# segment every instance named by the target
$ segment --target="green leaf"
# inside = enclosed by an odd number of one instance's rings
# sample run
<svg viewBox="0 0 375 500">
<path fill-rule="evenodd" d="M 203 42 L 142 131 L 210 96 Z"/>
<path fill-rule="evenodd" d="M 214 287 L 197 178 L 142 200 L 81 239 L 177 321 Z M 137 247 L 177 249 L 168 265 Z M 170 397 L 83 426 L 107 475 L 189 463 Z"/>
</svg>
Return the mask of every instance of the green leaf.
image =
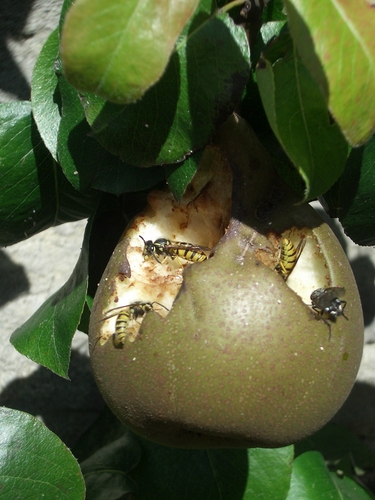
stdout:
<svg viewBox="0 0 375 500">
<path fill-rule="evenodd" d="M 263 17 L 263 22 L 274 21 L 286 21 L 286 16 L 284 7 L 283 0 L 271 0 L 273 1 L 268 1 L 264 8 Z"/>
<path fill-rule="evenodd" d="M 107 408 L 104 412 L 85 434 L 74 450 L 75 455 L 84 459 L 81 463 L 88 489 L 91 488 L 91 481 L 101 485 L 104 498 L 111 498 L 118 486 L 126 491 L 135 491 L 135 497 L 144 500 L 180 500 L 184 499 L 205 500 L 242 500 L 245 489 L 248 467 L 248 450 L 188 450 L 172 448 L 158 445 L 140 437 L 123 426 Z M 122 472 L 123 479 L 119 476 Z"/>
<path fill-rule="evenodd" d="M 58 131 L 60 123 L 60 112 L 61 100 L 58 87 L 58 78 L 54 69 L 54 64 L 58 56 L 59 48 L 58 30 L 56 29 L 49 37 L 44 45 L 35 65 L 32 78 L 31 93 L 32 109 L 35 121 L 39 132 L 46 146 L 55 160 L 57 160 L 57 143 Z"/>
<path fill-rule="evenodd" d="M 349 453 L 355 466 L 364 469 L 373 469 L 375 462 L 375 452 L 366 447 L 364 443 L 357 438 L 344 427 L 330 422 L 321 429 L 308 438 L 301 442 L 295 444 L 296 456 L 310 450 L 318 451 L 322 453 L 326 461 L 334 464 Z"/>
<path fill-rule="evenodd" d="M 314 500 L 319 499 L 342 500 L 343 498 L 339 489 L 335 484 L 330 473 L 326 467 L 324 460 L 321 454 L 315 451 L 311 451 L 301 455 L 294 460 L 293 465 L 290 490 L 286 500 Z"/>
<path fill-rule="evenodd" d="M 256 75 L 263 104 L 272 129 L 286 152 L 298 170 L 306 185 L 304 201 L 313 199 L 327 191 L 344 170 L 347 153 L 347 144 L 337 124 L 331 123 L 326 104 L 317 84 L 302 62 L 288 33 L 284 33 L 270 45 L 258 65 Z"/>
<path fill-rule="evenodd" d="M 28 320 L 11 335 L 11 343 L 20 353 L 51 370 L 64 378 L 68 378 L 68 372 L 71 341 L 78 326 L 85 302 L 88 277 L 88 261 L 89 239 L 91 224 L 87 225 L 80 256 L 76 266 L 71 276 L 65 285 L 48 299 L 44 303 Z"/>
<path fill-rule="evenodd" d="M 319 4 L 319 8 L 309 0 L 285 0 L 291 32 L 304 62 L 318 83 L 328 102 L 330 110 L 348 140 L 353 146 L 363 144 L 375 130 L 375 15 L 373 6 L 370 1 L 348 2 L 344 0 L 328 0 Z"/>
<path fill-rule="evenodd" d="M 92 500 L 99 498 L 114 499 L 122 498 L 120 496 L 136 491 L 136 486 L 132 480 L 128 477 L 127 473 L 135 467 L 139 462 L 141 454 L 141 449 L 136 439 L 130 432 L 126 432 L 119 438 L 102 447 L 98 450 L 81 464 L 81 468 L 85 479 L 87 491 L 87 499 Z"/>
<path fill-rule="evenodd" d="M 0 194 L 0 244 L 9 245 L 25 239 L 49 227 L 66 222 L 78 220 L 87 217 L 91 213 L 96 202 L 97 193 L 84 196 L 73 189 L 48 151 L 43 144 L 32 117 L 30 102 L 15 102 L 0 104 L 0 183 L 1 187 Z"/>
<path fill-rule="evenodd" d="M 61 9 L 59 23 L 59 27 L 58 25 L 60 39 L 61 39 L 63 27 L 65 22 L 65 18 L 67 14 L 67 13 L 73 4 L 74 2 L 74 0 L 63 0 L 62 8 Z"/>
<path fill-rule="evenodd" d="M 136 490 L 134 483 L 121 472 L 111 471 L 105 471 L 101 472 L 97 472 L 85 475 L 86 493 L 86 500 L 115 500 L 136 498 L 133 495 Z"/>
<path fill-rule="evenodd" d="M 198 166 L 202 158 L 204 149 L 203 149 L 193 154 L 185 160 L 182 164 L 177 167 L 172 165 L 166 165 L 165 169 L 167 181 L 169 188 L 175 197 L 177 201 L 180 201 L 188 185 L 193 178 L 198 168 Z"/>
<path fill-rule="evenodd" d="M 296 193 L 299 199 L 304 199 L 306 184 L 286 153 L 271 128 L 262 103 L 256 78 L 255 68 L 258 61 L 267 44 L 275 37 L 280 35 L 281 30 L 285 31 L 285 20 L 283 21 L 271 21 L 263 24 L 252 49 L 251 59 L 252 63 L 251 77 L 247 83 L 246 90 L 241 103 L 241 116 L 249 123 L 260 140 L 272 158 L 274 165 L 280 176 Z M 273 16 L 274 14 L 274 8 L 276 17 L 282 10 L 277 10 L 279 6 L 277 2 L 269 2 L 266 7 Z"/>
<path fill-rule="evenodd" d="M 30 500 L 39 500 L 43 498 L 50 500 L 77 500 L 85 498 L 85 486 L 78 464 L 68 448 L 61 442 L 59 438 L 34 417 L 22 412 L 2 407 L 0 411 L 0 479 L 1 489 L 0 496 L 5 499 Z"/>
<path fill-rule="evenodd" d="M 101 449 L 116 441 L 120 438 L 129 433 L 129 431 L 115 416 L 106 406 L 100 415 L 83 434 L 73 447 L 72 452 L 81 464 Z M 138 441 L 136 436 L 132 432 L 130 435 L 134 441 L 134 446 L 137 446 Z M 139 456 L 138 458 L 130 461 L 126 460 L 126 464 L 133 463 L 134 466 L 139 460 Z M 129 448 L 133 457 L 138 456 L 137 453 L 133 453 L 132 448 Z"/>
<path fill-rule="evenodd" d="M 245 494 L 243 500 L 263 499 L 284 500 L 287 496 L 289 490 L 294 452 L 293 446 L 274 449 L 267 449 L 255 448 L 249 450 L 249 475 Z"/>
<path fill-rule="evenodd" d="M 84 475 L 90 474 L 94 472 L 102 472 L 110 470 L 126 473 L 134 468 L 139 463 L 141 455 L 141 448 L 136 437 L 123 426 L 124 431 L 123 435 L 94 452 L 91 456 L 81 463 L 81 468 Z"/>
<path fill-rule="evenodd" d="M 64 72 L 68 81 L 80 91 L 92 92 L 110 101 L 121 104 L 127 104 L 138 100 L 151 85 L 158 81 L 165 69 L 177 38 L 196 8 L 199 0 L 165 0 L 156 2 L 152 0 L 77 0 L 67 14 L 62 34 L 61 52 L 64 66 Z"/>
<path fill-rule="evenodd" d="M 190 450 L 171 448 L 159 445 L 138 437 L 142 447 L 142 455 L 139 464 L 129 474 L 136 484 L 139 498 L 143 500 L 158 500 L 162 499 L 175 500 L 187 499 L 202 500 L 241 500 L 245 489 L 248 467 L 247 449 L 228 449 L 218 450 L 214 449 Z"/>
<path fill-rule="evenodd" d="M 362 245 L 375 245 L 375 199 L 374 195 L 375 187 L 375 136 L 374 136 L 362 147 L 353 149 L 349 155 L 346 167 L 343 174 L 329 192 L 324 195 L 325 204 L 328 205 L 330 213 L 335 217 L 339 217 L 340 221 L 344 228 L 346 234 L 356 243 Z"/>
<path fill-rule="evenodd" d="M 62 99 L 62 116 L 58 139 L 58 157 L 66 176 L 74 188 L 85 193 L 92 188 L 118 195 L 124 193 L 148 189 L 164 179 L 164 170 L 159 167 L 152 168 L 145 171 L 125 163 L 105 150 L 92 135 L 90 127 L 86 121 L 83 109 L 77 91 L 67 83 L 64 78 L 60 76 L 59 83 Z"/>
<path fill-rule="evenodd" d="M 203 147 L 218 127 L 234 109 L 240 98 L 249 75 L 250 64 L 248 43 L 244 29 L 234 24 L 227 14 L 216 12 L 210 17 L 205 3 L 210 5 L 210 1 L 204 0 L 179 39 L 165 72 L 157 84 L 150 88 L 139 102 L 125 106 L 109 103 L 92 94 L 85 94 L 83 100 L 86 116 L 95 136 L 106 149 L 131 164 L 143 167 L 166 163 L 173 163 L 184 160 L 191 152 Z"/>
<path fill-rule="evenodd" d="M 374 496 L 368 493 L 354 481 L 346 476 L 340 478 L 336 473 L 332 472 L 331 474 L 331 478 L 337 489 L 340 494 L 337 498 L 345 500 L 373 500 Z"/>
</svg>

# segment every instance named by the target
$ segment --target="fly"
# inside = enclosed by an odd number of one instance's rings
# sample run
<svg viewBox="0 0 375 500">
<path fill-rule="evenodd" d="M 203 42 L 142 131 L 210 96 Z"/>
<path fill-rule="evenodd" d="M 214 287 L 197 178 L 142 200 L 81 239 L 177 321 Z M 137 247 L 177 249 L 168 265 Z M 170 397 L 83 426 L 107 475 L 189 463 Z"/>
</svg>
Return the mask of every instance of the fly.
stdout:
<svg viewBox="0 0 375 500">
<path fill-rule="evenodd" d="M 330 321 L 335 322 L 337 317 L 342 316 L 347 320 L 348 319 L 344 312 L 347 302 L 338 298 L 345 295 L 345 289 L 341 287 L 328 287 L 326 288 L 320 288 L 313 291 L 310 297 L 311 301 L 311 306 L 314 311 L 317 312 L 320 317 L 329 329 L 329 341 L 331 338 L 331 326 Z"/>
</svg>

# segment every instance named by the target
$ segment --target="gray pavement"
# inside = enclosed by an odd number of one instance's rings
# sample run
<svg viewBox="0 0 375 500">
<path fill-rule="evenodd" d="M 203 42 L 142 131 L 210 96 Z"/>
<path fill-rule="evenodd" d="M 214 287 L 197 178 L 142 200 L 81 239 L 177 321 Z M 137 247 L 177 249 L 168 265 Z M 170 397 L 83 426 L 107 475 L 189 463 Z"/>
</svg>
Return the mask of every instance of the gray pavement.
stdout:
<svg viewBox="0 0 375 500">
<path fill-rule="evenodd" d="M 67 381 L 19 354 L 8 341 L 11 333 L 36 311 L 39 306 L 69 278 L 79 256 L 86 220 L 49 229 L 22 243 L 0 250 L 0 310 L 2 321 L 0 340 L 3 347 L 0 352 L 0 404 L 27 412 L 38 417 L 68 445 L 73 445 L 76 440 L 101 411 L 104 404 L 94 382 L 88 356 L 87 336 L 80 332 L 76 333 L 73 342 L 69 375 L 72 381 Z M 47 37 L 57 26 L 63 0 L 0 0 L 0 102 L 29 99 L 32 72 L 37 57 Z"/>
<path fill-rule="evenodd" d="M 65 380 L 18 353 L 9 342 L 10 334 L 33 314 L 46 299 L 66 282 L 75 266 L 80 252 L 86 221 L 81 221 L 52 228 L 16 245 L 0 250 L 0 268 L 1 272 L 0 291 L 0 313 L 2 318 L 0 362 L 0 405 L 22 410 L 37 416 L 67 444 L 72 445 L 85 429 L 100 413 L 104 404 L 93 379 L 89 361 L 87 335 L 77 331 L 73 341 L 69 374 L 71 381 Z"/>
</svg>

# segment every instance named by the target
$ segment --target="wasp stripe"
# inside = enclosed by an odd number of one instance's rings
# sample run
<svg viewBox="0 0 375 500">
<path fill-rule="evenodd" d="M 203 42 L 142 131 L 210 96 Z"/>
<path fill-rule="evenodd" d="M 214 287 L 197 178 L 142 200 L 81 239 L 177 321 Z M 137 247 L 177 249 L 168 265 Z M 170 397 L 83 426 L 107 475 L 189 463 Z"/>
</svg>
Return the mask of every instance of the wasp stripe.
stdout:
<svg viewBox="0 0 375 500">
<path fill-rule="evenodd" d="M 205 253 L 200 251 L 195 251 L 187 249 L 189 248 L 183 249 L 184 248 L 180 248 L 178 249 L 174 249 L 173 251 L 177 256 L 185 259 L 191 262 L 202 262 L 207 259 L 207 257 Z"/>
<path fill-rule="evenodd" d="M 140 238 L 144 241 L 145 247 L 144 245 L 143 255 L 146 260 L 152 255 L 158 263 L 164 263 L 165 258 L 169 257 L 172 259 L 179 257 L 188 261 L 196 263 L 205 261 L 207 257 L 203 250 L 209 251 L 211 249 L 185 242 L 173 241 L 162 238 L 157 239 L 153 242 L 152 240 L 145 241 L 141 235 Z M 165 257 L 161 262 L 158 257 Z"/>
<path fill-rule="evenodd" d="M 115 327 L 115 331 L 116 335 L 119 335 L 124 334 L 131 318 L 129 312 L 123 312 L 118 315 L 116 321 Z"/>
<path fill-rule="evenodd" d="M 296 248 L 292 241 L 286 238 L 284 238 L 282 242 L 280 254 L 280 259 L 276 269 L 286 281 L 289 276 L 293 270 L 300 256 L 307 240 L 303 239 L 302 238 Z"/>
<path fill-rule="evenodd" d="M 130 304 L 126 306 L 122 306 L 116 307 L 108 311 L 110 313 L 116 310 L 120 311 L 117 313 L 111 314 L 102 319 L 101 321 L 105 321 L 112 317 L 117 316 L 115 326 L 115 331 L 113 337 L 113 343 L 115 347 L 118 347 L 125 344 L 125 340 L 128 332 L 129 323 L 145 316 L 145 314 L 153 309 L 154 304 L 158 304 L 165 309 L 168 310 L 166 307 L 158 302 L 154 301 L 155 302 L 142 302 Z M 109 337 L 106 333 L 99 340 L 99 345 L 103 345 L 107 342 Z"/>
</svg>

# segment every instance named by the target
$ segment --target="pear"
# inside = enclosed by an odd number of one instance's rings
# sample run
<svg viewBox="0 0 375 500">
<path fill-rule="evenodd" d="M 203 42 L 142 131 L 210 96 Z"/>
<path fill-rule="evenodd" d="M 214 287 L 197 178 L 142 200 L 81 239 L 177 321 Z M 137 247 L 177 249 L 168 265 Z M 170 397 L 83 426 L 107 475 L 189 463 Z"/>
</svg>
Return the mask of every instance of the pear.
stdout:
<svg viewBox="0 0 375 500">
<path fill-rule="evenodd" d="M 108 264 L 95 296 L 90 323 L 90 353 L 94 375 L 104 399 L 120 420 L 136 433 L 161 444 L 185 448 L 278 447 L 293 443 L 310 435 L 330 420 L 346 399 L 354 383 L 361 359 L 363 344 L 363 318 L 357 287 L 348 261 L 339 243 L 329 227 L 309 205 L 296 205 L 295 196 L 276 175 L 270 158 L 245 122 L 233 115 L 206 149 L 198 172 L 179 203 L 168 190 L 149 193 L 148 206 L 129 223 Z"/>
</svg>

